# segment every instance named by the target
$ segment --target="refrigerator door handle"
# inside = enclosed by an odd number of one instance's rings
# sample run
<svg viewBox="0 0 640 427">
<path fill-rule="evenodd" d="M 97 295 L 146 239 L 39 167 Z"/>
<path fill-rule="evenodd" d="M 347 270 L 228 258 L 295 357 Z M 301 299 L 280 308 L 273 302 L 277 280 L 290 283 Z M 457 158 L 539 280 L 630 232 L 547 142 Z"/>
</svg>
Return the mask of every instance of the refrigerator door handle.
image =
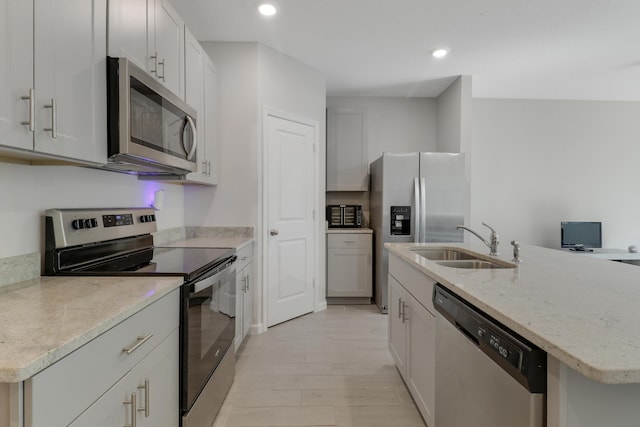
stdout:
<svg viewBox="0 0 640 427">
<path fill-rule="evenodd" d="M 421 233 L 420 242 L 424 244 L 427 240 L 427 224 L 426 211 L 427 213 L 426 206 L 426 181 L 424 177 L 420 177 L 420 190 L 421 188 L 420 197 L 421 206 L 420 209 L 420 215 L 421 227 L 420 225 Z"/>
<path fill-rule="evenodd" d="M 420 184 L 419 177 L 414 177 L 414 209 L 415 211 L 413 215 L 414 231 L 414 242 L 419 244 L 420 240 Z"/>
</svg>

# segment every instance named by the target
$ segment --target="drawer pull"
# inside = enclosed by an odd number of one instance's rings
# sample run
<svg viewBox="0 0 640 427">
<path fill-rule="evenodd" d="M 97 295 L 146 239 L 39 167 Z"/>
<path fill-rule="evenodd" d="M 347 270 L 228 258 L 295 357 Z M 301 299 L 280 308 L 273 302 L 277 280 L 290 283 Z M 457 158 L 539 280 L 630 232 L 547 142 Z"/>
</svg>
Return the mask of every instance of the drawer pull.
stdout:
<svg viewBox="0 0 640 427">
<path fill-rule="evenodd" d="M 137 405 L 136 397 L 136 393 L 131 393 L 131 400 L 129 401 L 124 401 L 123 404 L 127 405 L 131 405 L 131 424 L 127 424 L 122 427 L 136 427 L 137 425 L 137 421 L 136 419 L 137 413 L 136 409 Z"/>
<path fill-rule="evenodd" d="M 355 240 L 345 240 L 342 242 L 347 243 L 355 243 Z"/>
<path fill-rule="evenodd" d="M 146 336 L 139 336 L 134 344 L 128 347 L 123 348 L 122 351 L 129 355 L 136 351 L 137 349 L 151 338 L 153 337 L 153 333 L 151 333 Z"/>
</svg>

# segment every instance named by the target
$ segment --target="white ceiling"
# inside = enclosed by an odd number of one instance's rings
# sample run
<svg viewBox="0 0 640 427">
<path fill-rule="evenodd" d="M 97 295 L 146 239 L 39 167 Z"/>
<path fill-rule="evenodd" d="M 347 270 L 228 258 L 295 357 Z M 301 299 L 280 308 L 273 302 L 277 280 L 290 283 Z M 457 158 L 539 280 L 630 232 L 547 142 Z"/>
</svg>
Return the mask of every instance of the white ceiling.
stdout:
<svg viewBox="0 0 640 427">
<path fill-rule="evenodd" d="M 257 0 L 171 0 L 199 41 L 257 41 L 322 71 L 326 76 L 328 95 L 424 97 L 436 97 L 457 75 L 472 75 L 473 97 L 597 100 L 625 100 L 640 101 L 640 0 L 276 0 L 280 10 L 277 16 L 266 19 L 256 13 Z M 429 54 L 436 47 L 449 47 L 451 55 L 439 61 Z"/>
</svg>

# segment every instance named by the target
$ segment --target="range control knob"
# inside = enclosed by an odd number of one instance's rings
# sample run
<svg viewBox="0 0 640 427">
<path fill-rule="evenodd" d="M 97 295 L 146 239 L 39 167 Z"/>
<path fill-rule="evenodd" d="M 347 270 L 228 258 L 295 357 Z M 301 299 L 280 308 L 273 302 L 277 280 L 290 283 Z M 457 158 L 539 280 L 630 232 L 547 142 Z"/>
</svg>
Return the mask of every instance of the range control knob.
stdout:
<svg viewBox="0 0 640 427">
<path fill-rule="evenodd" d="M 92 224 L 90 219 L 85 219 L 83 220 L 84 224 L 84 228 L 88 228 L 86 229 L 92 228 Z"/>
<path fill-rule="evenodd" d="M 150 222 L 155 222 L 156 220 L 156 218 L 154 214 L 150 215 L 149 216 Z"/>
<path fill-rule="evenodd" d="M 84 227 L 84 221 L 80 219 L 74 219 L 71 224 L 73 229 L 77 230 L 85 228 Z"/>
</svg>

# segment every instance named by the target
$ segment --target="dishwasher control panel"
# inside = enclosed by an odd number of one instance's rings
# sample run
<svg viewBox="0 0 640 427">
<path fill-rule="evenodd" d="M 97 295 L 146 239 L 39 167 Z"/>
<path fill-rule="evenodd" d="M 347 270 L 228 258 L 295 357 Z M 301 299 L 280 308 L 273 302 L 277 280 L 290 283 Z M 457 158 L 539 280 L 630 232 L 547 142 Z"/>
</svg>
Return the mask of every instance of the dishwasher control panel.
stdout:
<svg viewBox="0 0 640 427">
<path fill-rule="evenodd" d="M 523 352 L 517 347 L 510 342 L 510 340 L 502 336 L 485 325 L 477 325 L 477 335 L 479 342 L 484 344 L 489 350 L 494 352 L 497 356 L 502 358 L 519 371 L 522 369 L 522 360 Z"/>
</svg>

